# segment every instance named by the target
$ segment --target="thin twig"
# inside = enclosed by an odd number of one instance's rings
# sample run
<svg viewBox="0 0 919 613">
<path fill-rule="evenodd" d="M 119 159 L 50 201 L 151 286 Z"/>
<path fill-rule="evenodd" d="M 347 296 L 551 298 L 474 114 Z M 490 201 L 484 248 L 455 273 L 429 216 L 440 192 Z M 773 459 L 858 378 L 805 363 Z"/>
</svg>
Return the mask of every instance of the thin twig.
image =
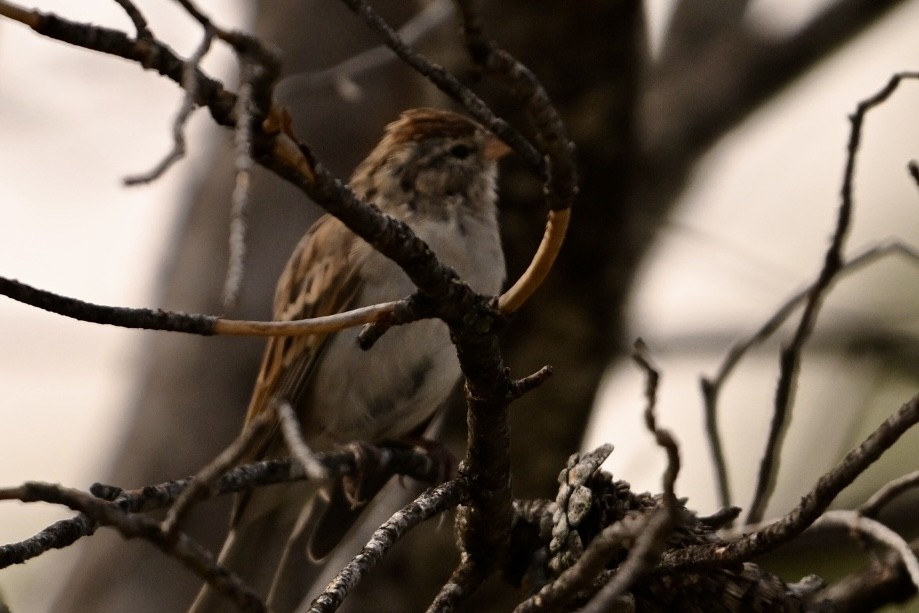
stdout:
<svg viewBox="0 0 919 613">
<path fill-rule="evenodd" d="M 646 377 L 645 396 L 647 401 L 644 416 L 646 427 L 654 436 L 657 444 L 665 450 L 668 460 L 667 467 L 663 476 L 663 491 L 665 499 L 675 502 L 675 482 L 681 466 L 678 447 L 671 433 L 667 430 L 658 426 L 656 417 L 657 395 L 660 373 L 648 354 L 648 349 L 643 340 L 638 338 L 633 347 L 632 359 L 644 370 Z"/>
<path fill-rule="evenodd" d="M 648 518 L 646 527 L 638 536 L 626 559 L 619 567 L 616 573 L 604 587 L 595 595 L 584 609 L 584 613 L 600 613 L 611 610 L 615 602 L 627 594 L 632 585 L 658 563 L 666 547 L 667 539 L 676 524 L 678 507 L 674 489 L 680 466 L 680 459 L 678 447 L 671 433 L 667 430 L 659 427 L 655 416 L 660 373 L 648 354 L 648 348 L 640 338 L 634 345 L 632 358 L 646 373 L 645 395 L 647 400 L 645 412 L 646 426 L 654 436 L 658 445 L 666 451 L 668 459 L 667 467 L 663 476 L 663 493 L 660 507 Z"/>
<path fill-rule="evenodd" d="M 621 551 L 636 540 L 647 528 L 649 519 L 653 512 L 644 513 L 632 512 L 620 520 L 604 528 L 590 543 L 575 563 L 563 572 L 552 582 L 541 588 L 539 592 L 521 603 L 515 608 L 514 613 L 532 613 L 559 610 L 566 603 L 576 596 L 578 592 L 588 587 L 604 569 L 612 556 Z"/>
<path fill-rule="evenodd" d="M 570 217 L 570 210 L 578 191 L 577 168 L 574 159 L 574 145 L 558 112 L 553 105 L 545 88 L 531 71 L 507 52 L 485 37 L 480 13 L 471 0 L 457 0 L 463 19 L 463 30 L 468 50 L 474 62 L 505 85 L 518 100 L 535 128 L 539 152 L 544 158 L 543 175 L 549 210 L 544 236 L 524 274 L 499 298 L 498 308 L 504 313 L 512 313 L 519 309 L 542 284 L 552 268 L 564 242 Z"/>
<path fill-rule="evenodd" d="M 874 431 L 856 448 L 849 452 L 836 467 L 822 476 L 812 490 L 803 496 L 798 506 L 782 518 L 729 544 L 697 545 L 665 553 L 659 568 L 663 572 L 692 567 L 708 567 L 733 562 L 745 561 L 772 550 L 792 540 L 815 522 L 840 492 L 847 487 L 901 437 L 906 431 L 919 422 L 919 394 L 903 405 Z"/>
<path fill-rule="evenodd" d="M 81 538 L 93 534 L 98 526 L 96 522 L 83 513 L 79 513 L 74 517 L 58 521 L 43 529 L 29 538 L 19 542 L 0 545 L 0 569 L 16 564 L 22 564 L 53 549 L 62 549 L 68 547 Z"/>
<path fill-rule="evenodd" d="M 82 537 L 91 535 L 98 525 L 88 516 L 81 514 L 73 518 L 59 521 L 22 542 L 0 545 L 0 569 L 26 561 L 49 550 L 66 547 Z M 236 493 L 258 487 L 301 480 L 306 477 L 300 462 L 290 459 L 257 462 L 240 466 L 229 470 L 214 481 L 213 486 L 200 493 L 199 497 Z M 131 490 L 124 490 L 111 486 L 96 484 L 90 490 L 95 497 L 114 503 L 125 512 L 136 513 L 160 510 L 174 504 L 194 479 L 190 477 Z M 381 471 L 409 476 L 420 481 L 433 481 L 440 473 L 441 469 L 426 453 L 401 446 L 385 447 L 385 453 L 380 453 Z M 353 449 L 346 448 L 316 455 L 329 474 L 340 476 L 354 472 L 357 461 Z"/>
<path fill-rule="evenodd" d="M 287 336 L 333 332 L 382 320 L 388 318 L 397 302 L 389 302 L 355 309 L 331 315 L 301 320 L 279 321 L 264 321 L 215 319 L 212 333 L 218 335 L 241 336 Z"/>
<path fill-rule="evenodd" d="M 158 521 L 136 514 L 128 514 L 116 504 L 96 498 L 84 492 L 48 483 L 30 482 L 17 487 L 0 489 L 0 499 L 8 500 L 13 499 L 29 502 L 43 502 L 62 505 L 85 514 L 98 523 L 114 528 L 125 538 L 142 538 L 176 559 L 231 598 L 243 612 L 262 612 L 267 610 L 260 597 L 234 574 L 216 565 L 212 555 L 181 531 L 168 536 L 162 532 Z"/>
<path fill-rule="evenodd" d="M 158 179 L 175 163 L 183 158 L 188 150 L 185 137 L 185 130 L 189 117 L 196 107 L 197 77 L 201 62 L 210 49 L 214 35 L 213 29 L 206 29 L 202 42 L 185 63 L 181 85 L 184 90 L 182 104 L 173 122 L 172 128 L 173 146 L 170 152 L 152 169 L 145 173 L 125 177 L 123 181 L 125 185 L 132 186 L 149 183 Z"/>
<path fill-rule="evenodd" d="M 368 350 L 393 326 L 402 325 L 418 320 L 432 317 L 433 313 L 431 301 L 420 291 L 393 303 L 387 303 L 393 306 L 386 315 L 364 326 L 357 336 L 358 345 L 364 350 Z"/>
<path fill-rule="evenodd" d="M 235 440 L 202 469 L 198 472 L 178 497 L 167 513 L 162 523 L 162 532 L 169 538 L 178 531 L 182 521 L 197 500 L 212 492 L 216 481 L 230 468 L 236 464 L 252 449 L 253 443 L 263 435 L 272 422 L 270 413 L 265 413 L 251 421 Z"/>
<path fill-rule="evenodd" d="M 774 334 L 788 318 L 809 297 L 816 284 L 810 284 L 784 302 L 765 323 L 751 335 L 734 343 L 725 355 L 714 376 L 701 378 L 701 386 L 704 400 L 706 432 L 715 469 L 721 505 L 725 507 L 731 506 L 731 500 L 726 461 L 722 449 L 721 439 L 717 426 L 718 399 L 724 385 L 741 361 L 752 348 L 759 345 Z M 836 279 L 839 280 L 887 258 L 897 255 L 914 264 L 919 264 L 919 252 L 913 247 L 900 241 L 893 241 L 869 246 L 847 260 L 837 273 Z"/>
<path fill-rule="evenodd" d="M 660 561 L 666 545 L 666 538 L 672 532 L 675 522 L 675 504 L 664 502 L 663 506 L 654 510 L 643 529 L 638 534 L 626 560 L 621 564 L 613 576 L 582 610 L 582 613 L 602 613 L 614 610 L 614 604 L 625 596 L 633 585 Z"/>
<path fill-rule="evenodd" d="M 75 319 L 94 323 L 114 325 L 121 327 L 172 331 L 203 335 L 215 334 L 214 328 L 219 318 L 213 316 L 164 311 L 159 309 L 138 309 L 98 305 L 41 290 L 12 279 L 0 277 L 0 294 L 22 303 L 44 310 Z"/>
<path fill-rule="evenodd" d="M 553 370 L 552 366 L 547 365 L 542 367 L 534 373 L 513 381 L 511 389 L 509 393 L 510 398 L 515 399 L 520 397 L 540 386 L 551 377 Z"/>
<path fill-rule="evenodd" d="M 106 27 L 75 22 L 50 13 L 25 9 L 5 0 L 0 0 L 0 15 L 25 24 L 41 35 L 76 46 L 133 61 L 146 68 L 154 70 L 181 85 L 185 79 L 186 62 L 167 45 L 156 39 L 140 40 L 132 39 L 123 32 Z M 197 96 L 196 103 L 207 107 L 215 121 L 222 126 L 234 126 L 233 110 L 236 96 L 225 89 L 221 83 L 198 70 L 195 79 L 197 86 Z"/>
<path fill-rule="evenodd" d="M 328 585 L 323 593 L 314 600 L 309 609 L 309 613 L 327 613 L 336 610 L 351 591 L 374 566 L 381 561 L 391 547 L 411 529 L 444 511 L 454 507 L 466 497 L 468 485 L 464 479 L 457 478 L 426 491 L 414 501 L 395 514 L 376 530 L 367 544 L 339 573 Z"/>
<path fill-rule="evenodd" d="M 505 121 L 497 117 L 481 99 L 445 69 L 414 52 L 395 30 L 364 0 L 341 0 L 372 29 L 381 35 L 385 44 L 405 63 L 463 106 L 470 114 L 514 149 L 527 164 L 544 176 L 544 166 L 542 157 L 532 145 L 516 130 Z"/>
<path fill-rule="evenodd" d="M 303 438 L 299 423 L 290 403 L 285 401 L 275 401 L 273 405 L 279 421 L 281 430 L 285 443 L 295 459 L 301 464 L 305 473 L 310 479 L 318 481 L 329 479 L 329 470 L 317 459 L 317 455 L 310 450 Z"/>
<path fill-rule="evenodd" d="M 570 217 L 570 207 L 559 211 L 550 210 L 543 238 L 539 245 L 533 258 L 525 271 L 512 286 L 499 297 L 499 309 L 504 313 L 509 314 L 514 312 L 522 306 L 542 284 L 551 270 L 564 242 Z"/>
<path fill-rule="evenodd" d="M 245 268 L 247 224 L 247 213 L 251 181 L 252 159 L 252 110 L 250 105 L 253 93 L 253 67 L 248 58 L 242 57 L 236 114 L 238 119 L 234 132 L 235 155 L 234 159 L 235 175 L 234 187 L 232 192 L 229 237 L 229 252 L 227 270 L 221 300 L 225 308 L 233 308 L 238 299 Z"/>
<path fill-rule="evenodd" d="M 147 40 L 154 38 L 150 30 L 147 22 L 143 15 L 131 0 L 115 0 L 116 3 L 122 7 L 134 26 L 136 31 L 136 38 Z"/>
<path fill-rule="evenodd" d="M 776 483 L 782 445 L 787 429 L 794 400 L 799 369 L 804 345 L 810 336 L 827 291 L 835 281 L 844 261 L 843 250 L 850 226 L 854 201 L 853 190 L 856 162 L 860 146 L 864 118 L 869 111 L 887 100 L 894 92 L 903 79 L 919 77 L 919 73 L 904 72 L 893 75 L 885 86 L 874 95 L 860 102 L 850 119 L 851 128 L 847 149 L 847 156 L 841 190 L 841 201 L 836 228 L 826 253 L 823 266 L 808 296 L 799 323 L 791 340 L 781 351 L 779 379 L 775 395 L 774 412 L 763 456 L 761 461 L 753 498 L 747 517 L 747 523 L 753 523 L 761 520 Z"/>
<path fill-rule="evenodd" d="M 468 0 L 457 0 L 463 19 L 463 32 L 470 55 L 475 63 L 505 85 L 517 99 L 536 129 L 539 153 L 543 157 L 542 176 L 546 182 L 547 197 L 550 211 L 560 211 L 570 208 L 578 191 L 577 167 L 574 158 L 574 145 L 558 112 L 552 103 L 545 88 L 532 71 L 484 35 L 482 19 L 475 2 Z"/>
<path fill-rule="evenodd" d="M 208 16 L 201 12 L 191 0 L 174 0 L 188 12 L 190 16 L 194 19 L 205 29 L 209 29 L 213 28 L 216 32 L 220 33 L 221 38 L 223 38 L 226 31 L 214 25 Z"/>
<path fill-rule="evenodd" d="M 722 507 L 732 507 L 732 498 L 727 463 L 721 436 L 718 427 L 717 415 L 718 397 L 721 389 L 720 384 L 716 384 L 709 378 L 703 376 L 700 380 L 700 385 L 704 408 L 704 425 L 710 453 L 715 473 L 715 479 L 720 503 Z"/>
</svg>

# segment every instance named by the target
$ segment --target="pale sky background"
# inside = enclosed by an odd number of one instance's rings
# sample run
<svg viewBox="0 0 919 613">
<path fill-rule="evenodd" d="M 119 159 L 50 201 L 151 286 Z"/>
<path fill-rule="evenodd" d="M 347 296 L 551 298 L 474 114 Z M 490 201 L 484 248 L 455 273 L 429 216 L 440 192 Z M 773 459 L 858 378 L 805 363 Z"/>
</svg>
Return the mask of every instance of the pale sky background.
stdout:
<svg viewBox="0 0 919 613">
<path fill-rule="evenodd" d="M 912 25 L 919 22 L 919 2 L 913 2 L 754 117 L 707 158 L 686 200 L 642 274 L 643 282 L 633 300 L 631 330 L 647 339 L 664 372 L 662 411 L 664 422 L 676 431 L 686 458 L 707 456 L 699 436 L 698 374 L 713 371 L 722 350 L 688 356 L 679 340 L 721 328 L 731 333 L 754 329 L 785 297 L 815 275 L 833 224 L 850 112 L 858 100 L 877 90 L 894 70 L 919 69 L 919 45 Z M 123 188 L 121 177 L 149 169 L 169 148 L 171 123 L 181 98 L 173 84 L 122 60 L 99 56 L 42 39 L 20 25 L 0 20 L 0 274 L 49 290 L 103 304 L 155 307 L 155 273 L 186 182 L 206 160 L 204 137 L 211 122 L 206 113 L 197 113 L 189 139 L 191 156 L 153 186 Z M 85 488 L 98 478 L 119 434 L 145 333 L 75 322 L 0 298 L 0 441 L 0 486 L 36 479 Z M 919 157 L 919 83 L 907 83 L 887 107 L 868 118 L 852 247 L 894 235 L 917 239 L 919 194 L 903 170 L 908 159 Z M 611 416 L 595 425 L 587 445 L 611 439 L 617 446 L 610 464 L 617 477 L 626 477 L 640 488 L 659 490 L 660 455 L 638 424 L 643 403 L 638 373 L 628 365 L 612 372 L 613 390 L 602 398 Z M 846 308 L 828 312 L 840 322 L 858 308 L 887 326 L 905 326 L 915 333 L 917 270 L 891 265 L 846 294 Z M 738 489 L 744 485 L 743 450 L 762 438 L 756 422 L 770 402 L 774 380 L 753 366 L 737 381 L 725 402 L 743 405 L 726 420 L 740 433 L 728 450 L 736 453 Z M 0 588 L 17 613 L 43 610 L 58 563 L 70 563 L 67 552 L 54 552 L 0 574 Z M 156 32 L 186 55 L 198 44 L 200 32 L 170 1 L 139 2 Z M 49 507 L 0 502 L 0 542 L 20 540 L 68 513 Z M 44 0 L 34 5 L 72 18 L 130 29 L 128 20 L 112 0 Z M 790 443 L 806 450 L 820 431 L 820 443 L 844 447 L 854 428 L 843 426 L 837 435 L 824 429 L 825 413 L 801 411 L 796 422 L 815 426 L 793 428 Z M 678 487 L 703 512 L 711 508 L 711 476 L 704 460 L 685 468 Z M 794 26 L 801 10 L 813 11 L 823 2 L 774 1 L 754 3 L 754 10 L 778 30 Z M 831 375 L 842 372 L 848 382 L 852 362 L 822 355 L 818 361 L 837 366 L 803 388 L 801 406 L 841 383 Z M 227 25 L 242 23 L 245 0 L 213 0 L 200 5 Z M 889 412 L 910 395 L 914 383 L 888 382 Z M 232 73 L 229 57 L 219 46 L 209 67 L 225 77 Z M 868 392 L 859 383 L 847 397 L 856 406 Z M 763 369 L 775 364 L 774 352 L 757 359 Z M 879 370 L 868 363 L 857 367 L 868 378 Z M 660 15 L 667 2 L 650 3 Z M 809 487 L 808 477 L 793 486 Z"/>
</svg>

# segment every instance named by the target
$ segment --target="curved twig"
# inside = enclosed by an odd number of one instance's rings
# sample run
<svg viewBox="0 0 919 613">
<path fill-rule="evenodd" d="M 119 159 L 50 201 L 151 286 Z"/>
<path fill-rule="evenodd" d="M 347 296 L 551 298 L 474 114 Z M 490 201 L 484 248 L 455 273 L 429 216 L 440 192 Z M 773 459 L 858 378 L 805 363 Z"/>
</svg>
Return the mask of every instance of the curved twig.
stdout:
<svg viewBox="0 0 919 613">
<path fill-rule="evenodd" d="M 570 217 L 570 208 L 549 212 L 546 228 L 543 238 L 530 264 L 514 285 L 498 298 L 498 308 L 502 313 L 509 314 L 519 309 L 541 285 L 550 271 L 559 253 L 565 237 Z"/>
<path fill-rule="evenodd" d="M 546 90 L 533 73 L 510 54 L 485 37 L 480 13 L 470 0 L 457 0 L 463 19 L 463 30 L 469 54 L 477 65 L 499 80 L 519 101 L 536 130 L 536 141 L 544 162 L 545 193 L 550 208 L 543 238 L 532 261 L 522 276 L 499 300 L 499 309 L 505 313 L 513 313 L 529 298 L 542 283 L 552 267 L 564 241 L 570 215 L 570 209 L 578 192 L 578 175 L 574 157 L 574 145 L 558 112 L 553 105 Z"/>
</svg>

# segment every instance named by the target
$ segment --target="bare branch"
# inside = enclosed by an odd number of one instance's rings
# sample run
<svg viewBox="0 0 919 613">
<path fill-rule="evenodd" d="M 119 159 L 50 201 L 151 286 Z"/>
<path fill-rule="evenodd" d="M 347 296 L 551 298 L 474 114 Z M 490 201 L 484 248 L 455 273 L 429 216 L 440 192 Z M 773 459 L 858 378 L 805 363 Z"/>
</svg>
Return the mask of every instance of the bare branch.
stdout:
<svg viewBox="0 0 919 613">
<path fill-rule="evenodd" d="M 17 21 L 35 29 L 40 25 L 43 16 L 38 12 L 25 9 L 14 4 L 3 1 L 0 4 L 0 14 L 13 20 Z"/>
<path fill-rule="evenodd" d="M 715 565 L 747 560 L 772 550 L 792 540 L 817 520 L 837 495 L 861 474 L 901 437 L 910 428 L 919 422 L 919 394 L 910 400 L 884 422 L 856 448 L 848 453 L 836 467 L 821 477 L 814 488 L 802 497 L 800 504 L 781 519 L 753 532 L 733 543 L 712 545 L 697 545 L 664 554 L 660 567 L 665 570 L 672 570 Z"/>
<path fill-rule="evenodd" d="M 489 73 L 497 77 L 519 100 L 536 129 L 539 151 L 545 160 L 545 187 L 549 210 L 545 233 L 535 255 L 524 273 L 499 299 L 499 309 L 505 313 L 511 313 L 519 309 L 543 282 L 551 269 L 564 241 L 570 216 L 570 209 L 578 192 L 578 181 L 576 165 L 574 161 L 574 146 L 560 117 L 544 87 L 529 69 L 485 37 L 481 17 L 471 0 L 457 0 L 463 16 L 465 39 L 471 56 L 476 63 Z"/>
<path fill-rule="evenodd" d="M 131 186 L 153 182 L 159 178 L 176 162 L 185 156 L 187 149 L 184 131 L 190 116 L 196 106 L 195 102 L 197 86 L 197 79 L 201 62 L 210 49 L 214 35 L 213 30 L 207 28 L 201 43 L 186 62 L 183 71 L 182 86 L 184 93 L 181 107 L 174 120 L 172 128 L 173 138 L 173 149 L 152 169 L 146 173 L 123 178 L 125 185 Z"/>
<path fill-rule="evenodd" d="M 779 379 L 775 396 L 774 412 L 763 457 L 761 462 L 754 494 L 747 517 L 747 523 L 755 523 L 762 519 L 767 504 L 775 486 L 780 458 L 781 448 L 790 418 L 790 413 L 794 400 L 797 377 L 804 345 L 811 334 L 825 295 L 835 280 L 844 263 L 843 251 L 851 222 L 852 211 L 854 206 L 853 190 L 856 162 L 861 140 L 864 118 L 870 110 L 886 101 L 894 92 L 903 79 L 919 79 L 919 73 L 904 72 L 893 75 L 885 86 L 874 95 L 860 102 L 850 120 L 852 124 L 847 149 L 847 155 L 841 190 L 841 200 L 836 227 L 825 257 L 823 267 L 810 291 L 799 323 L 791 340 L 781 353 Z"/>
<path fill-rule="evenodd" d="M 819 611 L 823 610 L 844 611 L 866 611 L 875 610 L 887 604 L 902 603 L 916 595 L 916 589 L 901 561 L 901 556 L 896 552 L 890 551 L 880 559 L 869 563 L 867 567 L 847 576 L 813 595 L 810 599 L 810 610 Z M 919 542 L 914 541 L 909 545 L 914 556 L 919 549 Z"/>
<path fill-rule="evenodd" d="M 0 294 L 22 303 L 44 310 L 75 319 L 94 323 L 114 325 L 119 327 L 148 329 L 181 332 L 202 335 L 213 335 L 218 318 L 212 316 L 164 311 L 159 309 L 135 309 L 131 308 L 102 306 L 40 290 L 14 280 L 0 277 Z"/>
<path fill-rule="evenodd" d="M 317 458 L 316 454 L 310 450 L 303 438 L 300 427 L 293 409 L 289 402 L 283 401 L 275 401 L 274 408 L 278 418 L 285 443 L 295 458 L 301 465 L 306 475 L 313 480 L 323 480 L 329 478 L 329 471 Z"/>
<path fill-rule="evenodd" d="M 302 320 L 278 321 L 269 322 L 245 320 L 232 320 L 216 318 L 212 334 L 236 336 L 285 336 L 333 332 L 369 323 L 387 320 L 398 302 L 389 302 L 355 309 L 332 315 Z"/>
<path fill-rule="evenodd" d="M 309 609 L 310 613 L 326 613 L 337 609 L 349 593 L 374 566 L 384 557 L 391 547 L 411 529 L 446 510 L 455 507 L 468 495 L 468 483 L 462 478 L 457 478 L 426 491 L 414 501 L 395 514 L 374 532 L 370 540 L 364 547 L 329 584 L 324 592 L 313 601 Z"/>
<path fill-rule="evenodd" d="M 58 521 L 22 542 L 0 545 L 0 569 L 16 564 L 22 564 L 53 549 L 62 549 L 68 547 L 81 538 L 93 534 L 99 525 L 83 513 L 79 513 L 75 517 Z"/>
<path fill-rule="evenodd" d="M 77 46 L 130 60 L 146 68 L 155 70 L 181 86 L 185 78 L 185 70 L 187 63 L 180 58 L 165 44 L 155 39 L 132 39 L 122 32 L 100 26 L 83 24 L 64 19 L 53 14 L 27 10 L 4 0 L 0 0 L 0 14 L 29 26 L 39 34 Z M 220 125 L 231 126 L 236 122 L 233 113 L 236 96 L 224 89 L 221 83 L 196 69 L 195 81 L 197 85 L 195 103 L 208 107 L 214 120 Z"/>
<path fill-rule="evenodd" d="M 544 281 L 552 267 L 564 241 L 570 216 L 570 207 L 561 210 L 549 212 L 545 233 L 530 264 L 518 280 L 499 298 L 499 309 L 505 313 L 512 313 L 520 308 L 532 295 Z"/>
<path fill-rule="evenodd" d="M 386 45 L 404 62 L 469 111 L 472 116 L 512 147 L 528 165 L 537 170 L 543 169 L 542 158 L 533 146 L 518 132 L 503 120 L 497 117 L 483 101 L 444 68 L 431 62 L 413 51 L 393 28 L 364 0 L 342 0 L 346 6 L 359 15 L 362 20 L 372 29 L 381 35 Z"/>
<path fill-rule="evenodd" d="M 137 39 L 152 39 L 153 36 L 143 15 L 131 0 L 114 0 L 123 8 L 135 27 Z"/>
<path fill-rule="evenodd" d="M 40 309 L 82 321 L 119 326 L 124 328 L 157 330 L 202 335 L 253 336 L 286 336 L 332 332 L 388 318 L 398 302 L 376 304 L 332 315 L 302 320 L 264 322 L 260 321 L 222 319 L 212 315 L 192 314 L 155 309 L 116 307 L 95 304 L 41 290 L 11 279 L 0 277 L 0 294 Z"/>
<path fill-rule="evenodd" d="M 644 371 L 646 375 L 646 382 L 645 395 L 647 402 L 644 414 L 646 427 L 653 434 L 658 445 L 667 452 L 668 462 L 663 478 L 663 486 L 665 499 L 671 501 L 666 504 L 675 503 L 674 485 L 680 469 L 680 460 L 678 446 L 669 431 L 658 426 L 655 413 L 657 400 L 657 393 L 660 375 L 658 370 L 649 357 L 647 347 L 643 340 L 639 339 L 634 344 L 632 358 Z"/>
<path fill-rule="evenodd" d="M 728 481 L 726 461 L 723 454 L 720 435 L 717 426 L 717 415 L 719 395 L 724 385 L 736 367 L 751 349 L 760 344 L 773 335 L 796 309 L 808 299 L 815 287 L 815 282 L 787 299 L 759 329 L 748 337 L 734 343 L 728 351 L 713 377 L 703 377 L 700 382 L 705 406 L 706 432 L 715 468 L 721 503 L 725 507 L 730 506 L 731 499 Z M 911 263 L 919 265 L 919 254 L 914 247 L 899 241 L 894 241 L 870 246 L 847 260 L 839 270 L 836 277 L 837 281 L 891 256 L 901 256 Z"/>
<path fill-rule="evenodd" d="M 599 613 L 609 610 L 627 594 L 632 585 L 657 564 L 666 548 L 667 540 L 677 522 L 678 505 L 674 491 L 675 482 L 681 466 L 678 447 L 670 432 L 658 426 L 655 414 L 660 373 L 649 357 L 646 345 L 639 339 L 634 346 L 632 358 L 645 372 L 647 378 L 645 395 L 647 400 L 645 415 L 646 426 L 654 436 L 657 444 L 667 452 L 668 461 L 663 478 L 663 493 L 660 506 L 647 517 L 647 525 L 639 532 L 626 560 L 618 568 L 615 574 L 605 586 L 595 595 L 584 609 L 584 613 Z"/>
<path fill-rule="evenodd" d="M 83 513 L 94 521 L 114 528 L 126 538 L 143 538 L 180 562 L 213 585 L 217 586 L 235 602 L 243 612 L 262 612 L 267 610 L 260 598 L 234 574 L 218 567 L 215 563 L 212 555 L 184 533 L 178 532 L 169 536 L 162 532 L 157 521 L 135 514 L 127 514 L 116 504 L 96 498 L 86 493 L 52 484 L 30 482 L 18 487 L 0 489 L 0 499 L 8 500 L 13 499 L 25 502 L 45 502 L 62 505 Z"/>
<path fill-rule="evenodd" d="M 213 495 L 216 480 L 237 463 L 250 451 L 254 442 L 263 435 L 272 422 L 270 413 L 265 413 L 249 423 L 236 439 L 211 462 L 197 473 L 171 507 L 162 523 L 162 530 L 167 537 L 174 535 L 177 531 L 182 521 L 197 500 L 207 495 Z"/>
<path fill-rule="evenodd" d="M 236 467 L 219 476 L 210 487 L 197 494 L 198 499 L 235 493 L 257 487 L 306 479 L 302 465 L 295 459 L 256 462 Z M 51 549 L 66 547 L 82 537 L 90 535 L 97 529 L 97 522 L 82 513 L 74 518 L 57 522 L 23 542 L 0 545 L 0 569 L 31 559 Z M 191 477 L 130 490 L 95 483 L 90 492 L 97 498 L 114 503 L 125 512 L 138 513 L 162 509 L 174 504 L 193 481 Z M 384 448 L 378 459 L 380 472 L 405 475 L 421 481 L 430 482 L 440 475 L 441 467 L 425 453 L 399 446 Z M 315 454 L 329 474 L 340 476 L 352 473 L 358 468 L 354 449 L 344 448 L 336 451 Z"/>
<path fill-rule="evenodd" d="M 527 376 L 512 382 L 512 388 L 509 393 L 511 398 L 517 398 L 529 392 L 543 384 L 553 373 L 552 367 L 547 365 L 541 368 L 535 372 Z"/>
<path fill-rule="evenodd" d="M 240 83 L 237 102 L 237 112 L 238 121 L 234 131 L 235 165 L 235 180 L 231 200 L 232 204 L 230 216 L 229 251 L 227 270 L 221 301 L 226 308 L 232 308 L 237 302 L 243 278 L 245 264 L 248 202 L 251 180 L 252 162 L 252 118 L 250 105 L 253 94 L 254 68 L 248 58 L 243 57 L 240 73 Z"/>
</svg>

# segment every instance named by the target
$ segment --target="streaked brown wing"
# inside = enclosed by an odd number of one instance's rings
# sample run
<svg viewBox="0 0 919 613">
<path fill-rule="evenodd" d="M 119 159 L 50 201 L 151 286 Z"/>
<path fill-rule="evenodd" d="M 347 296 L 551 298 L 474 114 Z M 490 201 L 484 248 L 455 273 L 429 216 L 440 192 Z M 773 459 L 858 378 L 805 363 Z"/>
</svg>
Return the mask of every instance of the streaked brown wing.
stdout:
<svg viewBox="0 0 919 613">
<path fill-rule="evenodd" d="M 275 294 L 274 319 L 287 321 L 333 314 L 346 310 L 353 304 L 359 289 L 359 277 L 356 264 L 358 239 L 340 221 L 329 215 L 323 215 L 309 230 L 297 245 L 279 279 Z M 268 342 L 247 412 L 246 425 L 256 416 L 268 410 L 273 398 L 282 398 L 295 404 L 304 392 L 328 334 L 315 334 L 290 337 L 270 337 Z M 245 460 L 252 461 L 280 454 L 284 443 L 276 421 L 261 440 L 256 442 Z M 236 497 L 231 515 L 231 526 L 237 525 L 254 492 L 246 492 Z M 302 423 L 306 416 L 300 415 Z"/>
<path fill-rule="evenodd" d="M 338 313 L 348 309 L 354 302 L 359 289 L 359 276 L 357 272 L 355 247 L 358 240 L 340 221 L 329 215 L 324 215 L 310 229 L 297 245 L 278 282 L 275 296 L 274 319 L 282 321 L 310 318 Z M 294 402 L 303 394 L 328 334 L 314 334 L 288 337 L 273 337 L 269 339 L 246 418 L 247 424 L 256 416 L 267 410 L 272 400 L 277 397 Z M 267 440 L 257 455 L 261 456 L 270 445 Z"/>
</svg>

